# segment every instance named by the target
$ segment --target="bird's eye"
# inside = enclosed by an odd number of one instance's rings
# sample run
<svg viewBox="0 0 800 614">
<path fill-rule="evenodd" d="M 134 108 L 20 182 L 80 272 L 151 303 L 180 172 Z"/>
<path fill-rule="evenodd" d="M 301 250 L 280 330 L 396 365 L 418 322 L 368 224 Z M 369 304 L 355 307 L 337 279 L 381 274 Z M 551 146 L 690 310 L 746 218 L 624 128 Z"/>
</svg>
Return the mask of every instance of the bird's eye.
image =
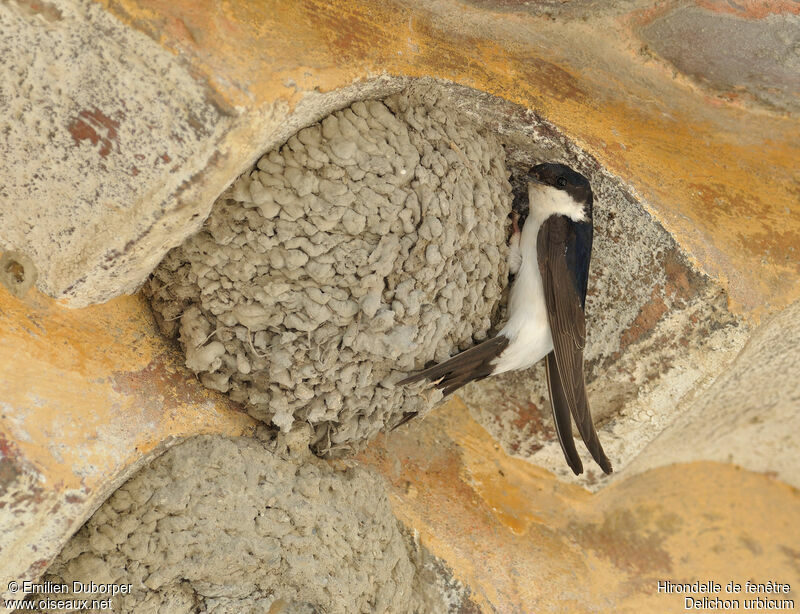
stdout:
<svg viewBox="0 0 800 614">
<path fill-rule="evenodd" d="M 556 181 L 556 185 L 560 188 L 562 188 L 566 186 L 567 182 L 565 178 L 563 177 L 558 177 Z"/>
</svg>

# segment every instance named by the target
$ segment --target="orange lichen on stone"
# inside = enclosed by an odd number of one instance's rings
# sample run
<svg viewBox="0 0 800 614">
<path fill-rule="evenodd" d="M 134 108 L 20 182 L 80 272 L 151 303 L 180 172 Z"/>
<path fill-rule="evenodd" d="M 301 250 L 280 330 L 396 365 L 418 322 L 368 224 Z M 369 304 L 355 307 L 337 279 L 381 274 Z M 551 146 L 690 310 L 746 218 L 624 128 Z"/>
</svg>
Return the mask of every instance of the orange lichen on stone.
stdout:
<svg viewBox="0 0 800 614">
<path fill-rule="evenodd" d="M 555 479 L 549 472 L 507 455 L 471 417 L 457 398 L 423 421 L 380 438 L 377 445 L 360 458 L 388 478 L 392 504 L 400 520 L 419 531 L 420 541 L 453 568 L 456 577 L 470 587 L 473 599 L 487 612 L 613 612 L 674 611 L 684 608 L 683 595 L 658 592 L 658 581 L 686 582 L 715 580 L 719 583 L 774 580 L 796 585 L 800 578 L 792 552 L 795 528 L 800 520 L 800 493 L 783 483 L 727 465 L 706 462 L 668 466 L 616 481 L 595 494 Z"/>
<path fill-rule="evenodd" d="M 308 0 L 275 4 L 190 2 L 183 0 L 166 5 L 150 0 L 103 2 L 111 12 L 183 56 L 219 99 L 254 110 L 283 100 L 293 107 L 306 93 L 331 91 L 380 73 L 444 78 L 497 95 L 532 109 L 558 125 L 645 197 L 654 212 L 702 269 L 727 285 L 733 309 L 757 319 L 800 297 L 798 254 L 786 256 L 800 235 L 800 221 L 785 210 L 797 210 L 795 163 L 800 127 L 793 118 L 744 108 L 732 101 L 715 105 L 689 82 L 672 74 L 670 67 L 638 52 L 635 26 L 656 16 L 643 10 L 618 17 L 594 16 L 589 24 L 577 20 L 544 18 L 528 13 L 524 6 L 515 11 L 444 0 L 422 6 L 361 0 L 354 2 Z M 697 184 L 714 188 L 721 198 L 711 202 L 696 190 Z M 769 12 L 789 12 L 786 3 L 770 2 Z M 747 3 L 748 17 L 761 16 L 753 3 Z"/>
<path fill-rule="evenodd" d="M 36 579 L 65 542 L 95 508 L 142 463 L 181 438 L 204 433 L 235 435 L 253 432 L 254 421 L 225 398 L 208 391 L 183 368 L 181 356 L 158 333 L 148 306 L 139 296 L 123 296 L 101 305 L 71 310 L 32 289 L 19 300 L 0 287 L 0 506 L 6 523 L 0 528 L 0 582 L 5 586 L 11 580 Z"/>
<path fill-rule="evenodd" d="M 181 368 L 179 355 L 155 332 L 155 326 L 145 302 L 137 296 L 120 297 L 102 305 L 76 310 L 61 307 L 57 302 L 32 291 L 22 301 L 0 289 L 0 395 L 5 409 L 0 417 L 0 434 L 15 442 L 16 454 L 43 476 L 48 489 L 95 488 L 170 437 L 206 432 L 240 433 L 250 428 L 252 421 L 226 400 L 209 392 Z"/>
</svg>

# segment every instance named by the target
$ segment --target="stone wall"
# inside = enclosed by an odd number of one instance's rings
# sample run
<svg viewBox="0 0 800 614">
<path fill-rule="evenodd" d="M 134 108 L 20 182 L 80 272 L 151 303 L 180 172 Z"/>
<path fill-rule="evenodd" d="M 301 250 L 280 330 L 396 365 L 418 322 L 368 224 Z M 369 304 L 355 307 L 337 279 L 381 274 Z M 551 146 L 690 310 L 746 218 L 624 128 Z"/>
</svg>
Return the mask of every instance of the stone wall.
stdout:
<svg viewBox="0 0 800 614">
<path fill-rule="evenodd" d="M 232 402 L 203 388 L 183 366 L 186 358 L 161 336 L 146 303 L 136 291 L 167 253 L 200 229 L 220 195 L 265 153 L 285 143 L 293 134 L 356 101 L 384 99 L 423 77 L 454 93 L 457 112 L 503 144 L 513 187 L 515 170 L 545 158 L 567 161 L 589 175 L 599 195 L 599 242 L 590 300 L 589 386 L 601 432 L 623 469 L 609 482 L 586 476 L 595 498 L 582 491 L 572 499 L 606 510 L 603 522 L 573 518 L 584 556 L 612 557 L 595 582 L 613 588 L 620 568 L 640 580 L 649 574 L 700 573 L 698 567 L 670 567 L 680 549 L 653 547 L 652 536 L 671 541 L 665 518 L 683 514 L 680 501 L 666 497 L 662 517 L 646 520 L 646 479 L 665 485 L 688 476 L 717 475 L 725 485 L 736 479 L 697 461 L 728 462 L 798 486 L 793 418 L 797 400 L 792 352 L 800 287 L 798 158 L 797 6 L 787 0 L 733 3 L 691 2 L 653 6 L 642 0 L 589 3 L 441 0 L 427 3 L 303 0 L 274 11 L 262 5 L 124 0 L 112 2 L 15 0 L 0 6 L 0 282 L 0 556 L 0 583 L 40 577 L 64 543 L 131 474 L 180 440 L 196 434 L 251 435 L 256 424 Z M 537 493 L 564 488 L 559 482 L 534 482 L 506 452 L 558 472 L 560 465 L 536 369 L 465 391 L 464 399 L 486 430 L 450 428 L 453 455 L 437 453 L 436 423 L 427 421 L 378 442 L 367 461 L 384 474 L 395 511 L 471 589 L 482 609 L 511 607 L 537 595 L 517 589 L 506 567 L 481 572 L 479 552 L 458 540 L 479 526 L 497 552 L 514 552 L 521 531 L 547 543 L 549 532 L 531 532 L 531 517 L 558 531 L 558 517 L 537 509 Z M 748 524 L 755 510 L 742 509 L 743 539 L 764 570 L 790 574 L 792 547 Z M 774 524 L 792 526 L 793 491 L 768 477 L 746 474 L 742 498 L 764 497 L 786 511 Z M 450 476 L 444 481 L 404 478 L 398 468 L 410 458 L 397 443 L 408 437 L 421 443 L 429 476 Z M 568 569 L 576 554 L 542 547 L 552 569 Z M 616 489 L 642 505 L 612 510 L 601 501 Z M 569 593 L 568 573 L 546 577 L 534 576 L 561 594 Z M 732 552 L 715 563 L 722 574 L 744 573 Z M 467 508 L 485 504 L 492 514 L 470 516 Z M 437 500 L 437 490 L 450 492 L 449 505 Z M 712 523 L 691 525 L 704 536 Z M 618 528 L 638 525 L 634 538 Z"/>
</svg>

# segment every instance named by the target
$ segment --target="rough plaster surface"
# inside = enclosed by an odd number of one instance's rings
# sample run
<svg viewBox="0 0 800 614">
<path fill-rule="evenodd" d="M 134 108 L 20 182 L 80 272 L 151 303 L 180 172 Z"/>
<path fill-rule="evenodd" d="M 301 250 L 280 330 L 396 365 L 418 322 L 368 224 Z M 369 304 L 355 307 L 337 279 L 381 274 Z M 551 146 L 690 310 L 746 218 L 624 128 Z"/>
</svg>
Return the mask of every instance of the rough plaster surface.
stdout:
<svg viewBox="0 0 800 614">
<path fill-rule="evenodd" d="M 431 400 L 393 383 L 428 361 L 445 359 L 457 348 L 465 348 L 486 337 L 507 281 L 506 242 L 510 196 L 503 150 L 496 136 L 456 113 L 444 88 L 424 83 L 381 101 L 358 102 L 297 133 L 283 146 L 266 154 L 221 197 L 202 231 L 168 254 L 146 287 L 163 332 L 177 336 L 186 353 L 186 364 L 205 384 L 247 404 L 249 413 L 288 432 L 297 421 L 314 425 L 314 448 L 321 453 L 345 450 L 367 440 L 406 411 L 426 412 Z"/>
<path fill-rule="evenodd" d="M 204 436 L 191 439 L 170 449 L 118 489 L 70 541 L 49 569 L 44 580 L 72 585 L 72 581 L 132 584 L 132 593 L 114 597 L 113 612 L 157 613 L 206 612 L 238 614 L 242 612 L 301 613 L 325 612 L 329 614 L 443 612 L 464 602 L 464 590 L 444 578 L 433 559 L 402 533 L 388 503 L 381 477 L 353 463 L 334 465 L 310 456 L 304 436 L 297 431 L 269 440 Z"/>
<path fill-rule="evenodd" d="M 799 489 L 800 485 L 800 410 L 800 302 L 796 302 L 757 328 L 737 358 L 695 402 L 691 410 L 666 429 L 630 468 L 635 472 L 671 463 L 707 460 L 738 464 L 752 471 L 768 472 Z"/>
<path fill-rule="evenodd" d="M 180 186 L 218 155 L 217 140 L 231 122 L 200 83 L 166 51 L 144 35 L 124 26 L 92 1 L 66 0 L 57 3 L 16 1 L 0 3 L 0 161 L 0 250 L 17 250 L 32 260 L 39 273 L 39 289 L 54 296 L 83 297 L 77 304 L 106 300 L 116 294 L 133 291 L 147 272 L 131 280 L 131 261 L 155 267 L 152 251 L 179 228 L 190 223 L 194 211 L 172 209 L 174 193 L 190 195 L 197 186 Z"/>
<path fill-rule="evenodd" d="M 145 34 L 123 24 L 92 0 L 65 0 L 61 2 L 14 0 L 0 5 L 0 165 L 0 251 L 14 251 L 31 262 L 38 290 L 78 308 L 136 291 L 169 250 L 198 230 L 220 193 L 263 152 L 286 141 L 295 131 L 356 100 L 389 95 L 401 89 L 408 80 L 384 75 L 363 80 L 327 93 L 307 92 L 291 106 L 281 98 L 265 106 L 231 109 L 214 88 L 200 79 L 182 61 Z"/>
<path fill-rule="evenodd" d="M 792 112 L 800 112 L 800 15 L 786 14 L 767 16 L 761 19 L 750 19 L 713 12 L 697 6 L 681 6 L 652 22 L 641 30 L 641 35 L 652 49 L 674 65 L 677 69 L 704 84 L 736 98 L 743 92 L 748 93 L 764 104 L 779 109 Z"/>
</svg>

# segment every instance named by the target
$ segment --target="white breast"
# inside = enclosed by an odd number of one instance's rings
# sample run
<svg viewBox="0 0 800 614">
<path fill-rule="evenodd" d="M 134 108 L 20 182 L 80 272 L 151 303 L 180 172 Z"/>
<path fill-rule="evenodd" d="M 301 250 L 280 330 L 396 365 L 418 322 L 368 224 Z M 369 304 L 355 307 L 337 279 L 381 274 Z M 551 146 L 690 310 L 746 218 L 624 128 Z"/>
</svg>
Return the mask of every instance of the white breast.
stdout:
<svg viewBox="0 0 800 614">
<path fill-rule="evenodd" d="M 497 358 L 493 374 L 526 368 L 536 363 L 549 353 L 553 347 L 550 329 L 548 324 L 541 277 L 538 269 L 536 240 L 541 223 L 536 217 L 529 217 L 523 228 L 520 243 L 522 263 L 510 293 L 509 309 L 510 317 L 500 333 L 508 337 L 511 341 L 505 351 Z"/>
<path fill-rule="evenodd" d="M 509 320 L 500 332 L 510 339 L 509 347 L 496 359 L 494 374 L 528 368 L 546 356 L 553 348 L 551 333 L 548 322 L 542 282 L 537 259 L 537 238 L 539 230 L 546 219 L 552 215 L 564 215 L 576 221 L 583 221 L 585 217 L 582 205 L 577 204 L 565 191 L 535 183 L 528 183 L 529 214 L 523 228 L 520 243 L 521 265 L 511 291 L 509 306 Z"/>
</svg>

